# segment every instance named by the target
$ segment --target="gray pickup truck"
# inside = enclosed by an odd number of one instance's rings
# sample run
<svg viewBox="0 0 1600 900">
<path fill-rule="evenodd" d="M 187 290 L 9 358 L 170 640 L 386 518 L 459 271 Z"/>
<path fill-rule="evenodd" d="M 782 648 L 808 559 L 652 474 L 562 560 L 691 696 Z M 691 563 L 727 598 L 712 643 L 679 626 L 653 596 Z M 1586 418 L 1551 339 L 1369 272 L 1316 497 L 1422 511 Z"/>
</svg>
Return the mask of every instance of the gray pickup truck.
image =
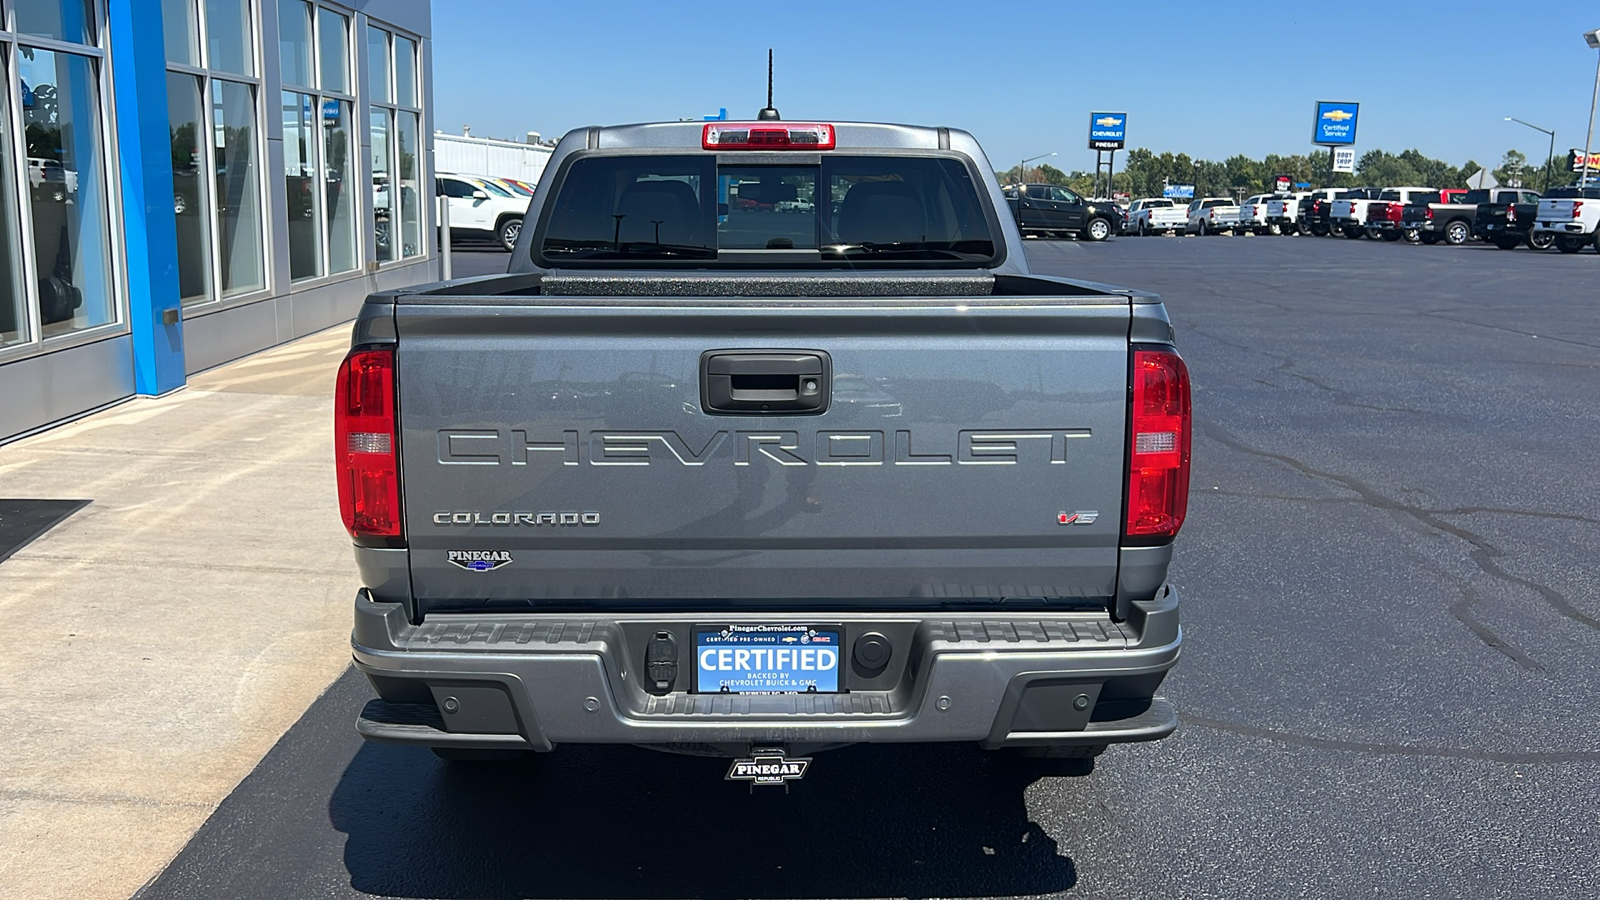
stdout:
<svg viewBox="0 0 1600 900">
<path fill-rule="evenodd" d="M 1166 574 L 1187 504 L 1191 432 L 1188 376 L 1162 303 L 1149 293 L 1029 274 L 1020 236 L 985 157 L 970 134 L 946 128 L 761 121 L 579 128 L 556 147 L 507 273 L 373 294 L 362 308 L 338 381 L 335 413 L 340 502 L 360 573 L 352 638 L 355 663 L 377 692 L 356 723 L 364 738 L 430 747 L 445 759 L 478 760 L 584 744 L 622 743 L 732 759 L 729 779 L 777 785 L 804 775 L 812 752 L 858 742 L 966 742 L 1034 757 L 1091 758 L 1113 743 L 1160 739 L 1176 727 L 1175 711 L 1156 691 L 1179 655 L 1178 597 Z"/>
</svg>

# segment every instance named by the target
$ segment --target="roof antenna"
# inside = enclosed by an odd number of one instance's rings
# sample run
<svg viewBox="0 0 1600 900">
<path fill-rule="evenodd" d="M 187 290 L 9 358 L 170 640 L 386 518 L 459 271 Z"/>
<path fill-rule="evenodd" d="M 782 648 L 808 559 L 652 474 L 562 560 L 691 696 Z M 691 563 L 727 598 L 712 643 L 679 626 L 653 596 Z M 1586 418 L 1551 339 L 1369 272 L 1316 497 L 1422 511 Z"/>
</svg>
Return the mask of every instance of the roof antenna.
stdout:
<svg viewBox="0 0 1600 900">
<path fill-rule="evenodd" d="M 778 110 L 773 107 L 772 93 L 773 77 L 773 51 L 769 47 L 767 105 L 759 111 L 757 117 L 758 121 L 779 120 L 781 117 Z"/>
</svg>

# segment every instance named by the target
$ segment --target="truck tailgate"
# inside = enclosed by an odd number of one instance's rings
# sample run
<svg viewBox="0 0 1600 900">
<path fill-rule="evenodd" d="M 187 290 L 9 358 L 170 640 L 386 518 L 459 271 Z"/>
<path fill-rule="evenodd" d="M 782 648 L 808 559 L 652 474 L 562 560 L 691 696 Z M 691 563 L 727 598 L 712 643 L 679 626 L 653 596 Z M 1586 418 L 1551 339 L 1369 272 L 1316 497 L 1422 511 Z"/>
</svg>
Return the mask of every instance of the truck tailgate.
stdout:
<svg viewBox="0 0 1600 900">
<path fill-rule="evenodd" d="M 1125 474 L 1130 307 L 1124 298 L 995 297 L 822 300 L 671 298 L 416 298 L 396 306 L 402 477 L 413 591 L 426 608 L 485 605 L 540 608 L 600 602 L 625 606 L 691 608 L 739 599 L 777 608 L 809 604 L 892 603 L 914 606 L 1111 596 L 1116 578 Z M 817 352 L 832 364 L 823 414 L 709 415 L 701 398 L 704 354 L 728 350 Z"/>
</svg>

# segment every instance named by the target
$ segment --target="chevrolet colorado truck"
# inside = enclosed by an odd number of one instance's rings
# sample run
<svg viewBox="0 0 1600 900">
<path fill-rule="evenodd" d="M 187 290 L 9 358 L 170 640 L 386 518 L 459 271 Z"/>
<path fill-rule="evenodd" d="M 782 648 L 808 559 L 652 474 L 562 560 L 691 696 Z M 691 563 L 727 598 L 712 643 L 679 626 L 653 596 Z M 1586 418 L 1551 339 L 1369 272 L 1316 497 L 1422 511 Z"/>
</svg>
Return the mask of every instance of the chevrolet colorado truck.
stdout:
<svg viewBox="0 0 1600 900">
<path fill-rule="evenodd" d="M 589 744 L 627 744 L 730 759 L 729 780 L 778 785 L 805 775 L 815 751 L 860 742 L 961 742 L 1052 758 L 1091 758 L 1111 743 L 1156 740 L 1175 730 L 1175 709 L 1156 692 L 1179 655 L 1178 595 L 1166 576 L 1187 503 L 1191 428 L 1188 375 L 1162 302 L 1148 293 L 1030 273 L 1017 227 L 977 141 L 957 129 L 769 120 L 579 128 L 559 142 L 506 273 L 372 294 L 362 308 L 337 381 L 335 416 L 339 502 L 360 574 L 352 636 L 354 661 L 376 693 L 356 722 L 364 738 L 432 748 L 445 759 L 472 760 Z"/>
<path fill-rule="evenodd" d="M 1050 237 L 1071 237 L 1090 242 L 1099 242 L 1123 231 L 1126 217 L 1121 208 L 1110 200 L 1098 201 L 1084 198 L 1067 188 L 1049 184 L 1027 184 L 1006 189 L 1005 196 L 1023 234 Z"/>
</svg>

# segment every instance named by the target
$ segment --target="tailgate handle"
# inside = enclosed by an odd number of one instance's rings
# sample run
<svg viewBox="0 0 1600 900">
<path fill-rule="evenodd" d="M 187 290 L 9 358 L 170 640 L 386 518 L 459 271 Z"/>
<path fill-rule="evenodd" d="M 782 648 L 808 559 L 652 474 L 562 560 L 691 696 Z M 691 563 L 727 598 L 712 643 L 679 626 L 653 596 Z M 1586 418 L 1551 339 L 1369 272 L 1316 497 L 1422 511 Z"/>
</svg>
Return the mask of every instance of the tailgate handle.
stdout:
<svg viewBox="0 0 1600 900">
<path fill-rule="evenodd" d="M 831 390 L 831 367 L 828 355 L 822 351 L 800 350 L 727 350 L 706 352 L 701 359 L 702 407 L 707 414 L 761 415 L 766 414 L 810 415 L 825 412 Z"/>
</svg>

